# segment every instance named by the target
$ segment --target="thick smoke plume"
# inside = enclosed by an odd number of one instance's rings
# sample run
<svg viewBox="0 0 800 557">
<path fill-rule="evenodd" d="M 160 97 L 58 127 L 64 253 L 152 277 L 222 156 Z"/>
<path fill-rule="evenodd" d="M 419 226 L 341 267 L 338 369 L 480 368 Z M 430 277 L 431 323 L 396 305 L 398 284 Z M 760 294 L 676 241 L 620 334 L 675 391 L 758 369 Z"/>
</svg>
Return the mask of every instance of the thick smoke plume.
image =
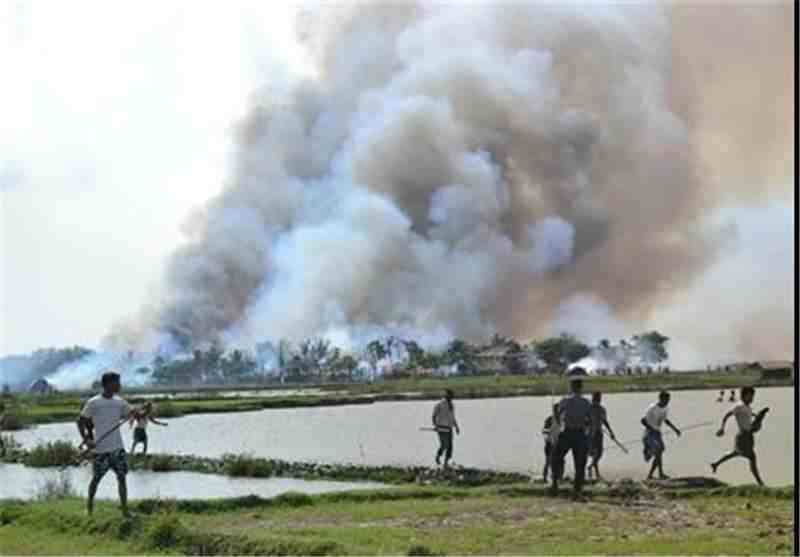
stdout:
<svg viewBox="0 0 800 557">
<path fill-rule="evenodd" d="M 238 129 L 239 150 L 229 185 L 186 224 L 187 242 L 169 261 L 161 298 L 136 318 L 119 325 L 109 339 L 110 345 L 181 350 L 217 340 L 251 345 L 260 340 L 320 335 L 356 346 L 370 333 L 399 331 L 426 339 L 483 338 L 495 332 L 520 338 L 546 333 L 568 308 L 569 320 L 578 320 L 583 299 L 622 320 L 643 320 L 706 269 L 724 248 L 725 229 L 710 233 L 704 219 L 724 203 L 751 198 L 786 168 L 771 163 L 791 145 L 787 124 L 765 142 L 763 133 L 775 113 L 790 122 L 790 53 L 790 6 L 774 4 L 756 8 L 574 3 L 564 2 L 456 6 L 407 3 L 330 5 L 299 13 L 298 32 L 314 64 L 314 74 L 292 83 L 269 84 Z M 727 188 L 719 157 L 723 139 L 732 146 L 741 179 Z M 727 52 L 733 36 L 758 47 Z M 757 25 L 748 26 L 748 12 L 757 11 Z"/>
</svg>

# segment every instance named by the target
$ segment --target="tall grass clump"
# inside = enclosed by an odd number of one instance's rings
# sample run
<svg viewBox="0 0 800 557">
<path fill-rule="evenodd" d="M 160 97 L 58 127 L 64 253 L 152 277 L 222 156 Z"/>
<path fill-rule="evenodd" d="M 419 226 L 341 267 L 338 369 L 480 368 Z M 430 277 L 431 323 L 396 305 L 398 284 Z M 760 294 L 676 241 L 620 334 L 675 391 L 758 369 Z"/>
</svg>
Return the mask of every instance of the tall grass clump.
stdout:
<svg viewBox="0 0 800 557">
<path fill-rule="evenodd" d="M 77 463 L 79 459 L 80 453 L 77 448 L 71 443 L 67 441 L 52 441 L 54 442 L 40 443 L 26 454 L 23 460 L 23 464 L 33 467 L 64 466 L 71 465 Z"/>
<path fill-rule="evenodd" d="M 35 495 L 35 499 L 44 501 L 74 497 L 78 495 L 77 491 L 68 473 L 64 471 L 60 471 L 56 477 L 50 478 L 46 478 L 39 486 Z"/>
<path fill-rule="evenodd" d="M 155 407 L 155 416 L 162 418 L 173 418 L 182 416 L 183 414 L 177 406 L 170 402 L 159 402 Z"/>
<path fill-rule="evenodd" d="M 263 459 L 258 459 L 246 454 L 238 455 L 227 454 L 222 456 L 223 464 L 222 469 L 225 474 L 235 477 L 269 477 L 273 475 L 274 471 L 272 463 Z"/>
</svg>

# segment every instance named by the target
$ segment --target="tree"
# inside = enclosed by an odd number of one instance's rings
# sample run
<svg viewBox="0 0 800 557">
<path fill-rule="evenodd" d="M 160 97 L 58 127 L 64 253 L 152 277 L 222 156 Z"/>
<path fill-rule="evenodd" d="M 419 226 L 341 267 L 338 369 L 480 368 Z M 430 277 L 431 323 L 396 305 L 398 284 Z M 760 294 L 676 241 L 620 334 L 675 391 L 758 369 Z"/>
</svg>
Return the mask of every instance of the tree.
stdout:
<svg viewBox="0 0 800 557">
<path fill-rule="evenodd" d="M 535 348 L 536 356 L 545 363 L 547 367 L 561 373 L 565 372 L 569 365 L 586 357 L 591 353 L 589 347 L 570 334 L 563 334 L 560 336 L 546 339 L 535 344 Z"/>
<path fill-rule="evenodd" d="M 388 352 L 381 341 L 376 339 L 370 342 L 365 349 L 365 354 L 374 374 L 377 372 L 377 364 L 387 356 Z"/>
<path fill-rule="evenodd" d="M 641 335 L 633 337 L 637 352 L 641 361 L 647 363 L 651 363 L 658 364 L 668 359 L 668 353 L 666 347 L 669 338 L 656 331 L 651 331 Z"/>
</svg>

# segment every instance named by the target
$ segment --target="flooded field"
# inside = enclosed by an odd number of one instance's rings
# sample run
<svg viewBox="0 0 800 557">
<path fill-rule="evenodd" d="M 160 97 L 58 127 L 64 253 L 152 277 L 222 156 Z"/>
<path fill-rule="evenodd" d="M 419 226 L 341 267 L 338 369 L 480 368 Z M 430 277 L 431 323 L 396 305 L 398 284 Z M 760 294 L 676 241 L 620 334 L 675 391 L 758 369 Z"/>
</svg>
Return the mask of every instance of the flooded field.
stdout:
<svg viewBox="0 0 800 557">
<path fill-rule="evenodd" d="M 130 499 L 159 498 L 202 499 L 236 497 L 250 495 L 256 495 L 266 498 L 276 496 L 290 491 L 311 494 L 385 487 L 381 484 L 372 482 L 353 483 L 322 481 L 309 481 L 281 478 L 258 479 L 244 478 L 230 478 L 226 476 L 185 472 L 160 472 L 134 471 L 127 476 Z M 60 474 L 57 469 L 30 468 L 19 465 L 0 465 L 0 499 L 9 498 L 33 499 L 48 480 L 57 480 Z M 91 476 L 91 466 L 83 466 L 78 468 L 69 468 L 63 471 L 78 494 L 84 496 Z M 98 498 L 117 500 L 117 486 L 115 476 L 110 472 L 102 481 L 98 490 Z"/>
<path fill-rule="evenodd" d="M 288 460 L 377 465 L 432 465 L 437 442 L 435 433 L 419 430 L 429 425 L 434 401 L 410 401 L 334 407 L 281 409 L 242 413 L 195 415 L 169 420 L 169 427 L 150 426 L 150 451 L 216 457 L 226 453 L 245 453 Z M 549 397 L 520 397 L 498 399 L 456 400 L 456 411 L 463 433 L 455 438 L 454 462 L 466 466 L 539 474 L 544 464 L 543 439 L 539 432 L 554 400 Z M 729 420 L 725 437 L 717 438 L 714 434 L 722 417 L 733 404 L 716 402 L 717 391 L 674 391 L 670 411 L 671 420 L 682 429 L 711 420 L 715 424 L 687 430 L 682 438 L 666 435 L 665 473 L 672 475 L 710 475 L 709 462 L 731 449 L 736 428 L 735 421 Z M 763 430 L 756 437 L 756 447 L 763 478 L 768 485 L 791 485 L 794 478 L 794 404 L 792 387 L 758 389 L 754 406 L 756 410 L 768 405 L 771 409 Z M 649 404 L 656 399 L 656 393 L 606 394 L 604 401 L 611 424 L 621 441 L 630 443 L 627 455 L 607 441 L 601 471 L 608 478 L 643 478 L 649 469 L 641 454 L 641 426 L 639 422 Z M 40 441 L 68 439 L 78 442 L 75 424 L 52 424 L 16 433 L 16 439 L 28 448 Z M 720 467 L 718 479 L 733 484 L 753 482 L 745 459 L 735 459 Z M 123 435 L 127 444 L 131 443 L 132 433 L 125 425 Z"/>
</svg>

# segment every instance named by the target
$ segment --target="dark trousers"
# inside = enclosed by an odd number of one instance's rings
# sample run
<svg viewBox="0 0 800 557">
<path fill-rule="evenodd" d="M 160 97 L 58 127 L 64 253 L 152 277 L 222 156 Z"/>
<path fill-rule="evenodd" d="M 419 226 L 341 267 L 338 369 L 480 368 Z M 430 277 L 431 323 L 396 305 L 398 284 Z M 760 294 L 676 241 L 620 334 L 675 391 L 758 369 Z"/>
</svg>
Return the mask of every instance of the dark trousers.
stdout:
<svg viewBox="0 0 800 557">
<path fill-rule="evenodd" d="M 446 461 L 450 460 L 452 456 L 453 447 L 452 442 L 453 435 L 451 430 L 446 431 L 438 431 L 439 440 L 440 444 L 439 448 L 437 452 L 437 459 L 444 455 Z"/>
<path fill-rule="evenodd" d="M 552 453 L 552 472 L 554 481 L 562 480 L 564 468 L 564 460 L 567 452 L 572 452 L 575 472 L 574 487 L 576 491 L 580 491 L 583 487 L 589 444 L 589 440 L 587 435 L 583 430 L 567 429 L 559 435 L 558 441 Z"/>
</svg>

